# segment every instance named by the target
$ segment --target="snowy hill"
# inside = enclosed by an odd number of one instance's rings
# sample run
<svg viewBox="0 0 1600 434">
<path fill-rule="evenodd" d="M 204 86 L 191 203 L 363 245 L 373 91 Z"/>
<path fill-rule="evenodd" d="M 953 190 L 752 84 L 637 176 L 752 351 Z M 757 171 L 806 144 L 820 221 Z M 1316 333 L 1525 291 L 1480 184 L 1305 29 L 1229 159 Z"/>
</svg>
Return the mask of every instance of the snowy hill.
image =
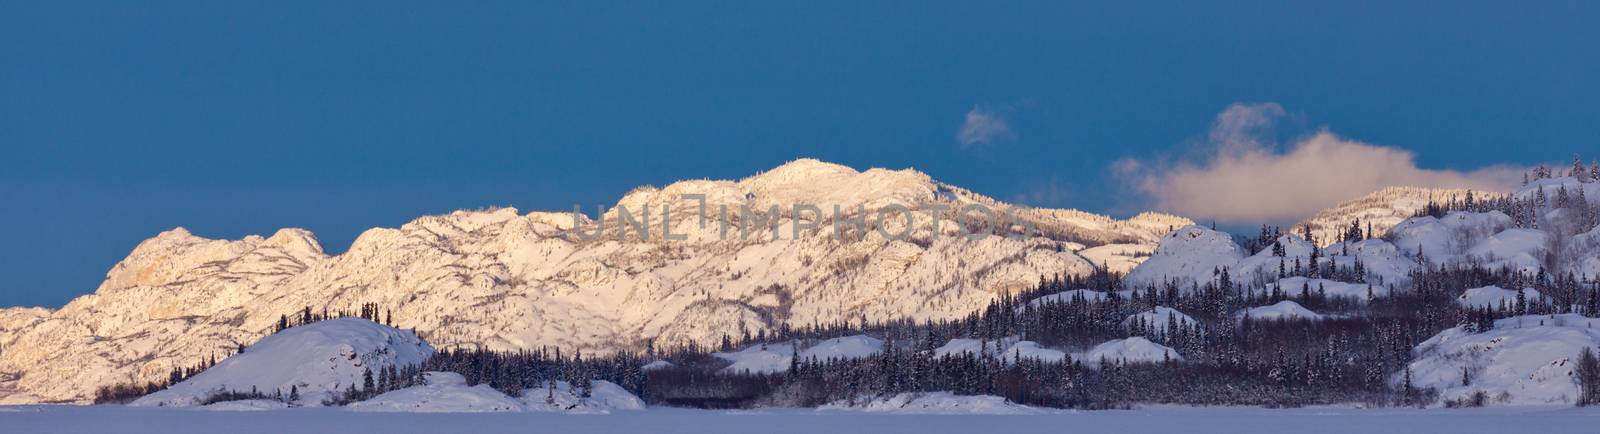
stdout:
<svg viewBox="0 0 1600 434">
<path fill-rule="evenodd" d="M 364 401 L 352 403 L 345 408 L 352 411 L 377 412 L 445 413 L 520 412 L 561 412 L 591 414 L 601 414 L 619 411 L 644 409 L 645 405 L 640 399 L 615 384 L 604 381 L 592 381 L 590 396 L 584 398 L 579 391 L 566 382 L 555 382 L 555 390 L 545 386 L 524 390 L 521 398 L 510 397 L 484 384 L 468 387 L 464 377 L 454 372 L 428 372 L 424 374 L 426 384 L 388 392 Z"/>
<path fill-rule="evenodd" d="M 1242 319 L 1247 317 L 1253 320 L 1321 320 L 1323 316 L 1306 308 L 1294 301 L 1284 300 L 1271 305 L 1249 308 L 1236 313 L 1234 317 Z"/>
<path fill-rule="evenodd" d="M 1158 285 L 1168 280 L 1176 280 L 1184 284 L 1212 282 L 1216 277 L 1215 273 L 1222 268 L 1235 266 L 1247 253 L 1234 242 L 1229 234 L 1193 225 L 1180 228 L 1161 239 L 1153 255 L 1131 271 L 1124 280 L 1129 287 L 1141 287 L 1147 285 Z"/>
<path fill-rule="evenodd" d="M 1151 309 L 1129 316 L 1122 321 L 1122 326 L 1126 328 L 1141 325 L 1148 328 L 1158 334 L 1162 334 L 1171 328 L 1180 327 L 1196 327 L 1199 323 L 1191 317 L 1178 310 L 1161 306 L 1157 306 Z"/>
<path fill-rule="evenodd" d="M 1411 217 L 1419 210 L 1425 209 L 1430 200 L 1442 203 L 1452 200 L 1465 200 L 1468 189 L 1445 189 L 1410 187 L 1388 187 L 1359 198 L 1354 199 L 1323 210 L 1294 226 L 1296 234 L 1300 228 L 1310 226 L 1313 237 L 1325 246 L 1338 241 L 1341 235 L 1350 227 L 1351 223 L 1359 219 L 1364 231 L 1369 223 L 1376 238 L 1387 233 L 1390 228 Z M 1506 193 L 1471 190 L 1474 200 L 1491 199 L 1505 196 Z"/>
<path fill-rule="evenodd" d="M 613 206 L 599 216 L 574 217 L 570 212 L 521 212 L 503 208 L 422 217 L 397 228 L 374 228 L 360 235 L 344 254 L 329 256 L 310 232 L 293 229 L 231 241 L 200 238 L 180 227 L 144 241 L 110 271 L 98 290 L 54 311 L 6 310 L 0 321 L 0 385 L 0 403 L 89 400 L 96 386 L 162 379 L 173 366 L 187 366 L 267 334 L 280 316 L 308 306 L 314 310 L 353 310 L 363 303 L 378 303 L 391 310 L 397 323 L 441 346 L 482 344 L 493 350 L 558 346 L 592 353 L 693 340 L 709 344 L 730 330 L 767 331 L 781 324 L 800 325 L 862 319 L 953 319 L 981 308 L 1001 294 L 1031 287 L 1042 273 L 1086 273 L 1094 264 L 1077 250 L 1115 243 L 1122 247 L 1093 254 L 1097 263 L 1125 252 L 1117 266 L 1130 266 L 1171 227 L 1189 225 L 1188 219 L 1148 213 L 1124 221 L 1074 210 L 1023 209 L 937 181 L 915 170 L 865 170 L 804 159 L 740 180 L 695 180 L 635 189 L 617 201 L 650 228 L 650 238 L 641 240 L 631 229 L 626 241 L 618 241 L 619 209 Z M 888 204 L 949 206 L 938 220 L 942 237 L 932 238 L 933 219 L 920 210 L 907 240 L 889 240 L 872 227 L 860 238 L 833 239 L 833 205 L 840 206 L 842 221 Z M 1014 213 L 1040 230 L 1033 238 L 957 237 L 957 208 L 974 204 Z M 779 237 L 738 237 L 739 206 L 764 212 L 775 205 Z M 721 206 L 730 207 L 731 235 L 722 241 L 716 219 Z M 711 222 L 701 227 L 697 201 L 680 199 L 679 194 L 703 194 Z M 606 237 L 592 241 L 569 236 L 568 229 L 590 234 L 604 225 Z M 663 219 L 687 240 L 663 240 Z M 816 204 L 822 215 L 791 212 L 794 204 Z M 819 230 L 792 237 L 796 224 L 818 223 Z M 881 227 L 897 233 L 900 220 L 890 219 Z"/>
<path fill-rule="evenodd" d="M 764 373 L 783 372 L 788 370 L 796 347 L 800 348 L 800 356 L 803 361 L 813 358 L 819 360 L 857 358 L 867 357 L 883 351 L 883 342 L 876 338 L 859 335 L 824 340 L 810 345 L 805 345 L 799 342 L 789 342 L 753 345 L 737 351 L 712 353 L 715 357 L 732 362 L 722 371 L 732 373 L 748 372 L 753 373 Z"/>
<path fill-rule="evenodd" d="M 1131 337 L 1129 338 L 1112 340 L 1099 344 L 1085 352 L 1073 355 L 1075 359 L 1090 365 L 1098 365 L 1101 361 L 1110 362 L 1137 363 L 1142 362 L 1161 362 L 1169 359 L 1176 361 L 1183 360 L 1180 354 L 1175 350 L 1142 337 Z"/>
<path fill-rule="evenodd" d="M 607 381 L 598 380 L 591 382 L 590 396 L 585 398 L 567 382 L 561 381 L 556 382 L 553 392 L 547 385 L 525 390 L 521 400 L 526 411 L 545 412 L 562 412 L 592 414 L 600 414 L 624 411 L 642 410 L 646 408 L 643 401 L 620 386 Z"/>
<path fill-rule="evenodd" d="M 1495 321 L 1493 329 L 1480 333 L 1470 333 L 1461 327 L 1449 329 L 1418 345 L 1415 350 L 1416 360 L 1410 364 L 1414 385 L 1439 389 L 1442 399 L 1460 400 L 1482 390 L 1491 404 L 1510 405 L 1545 404 L 1572 404 L 1580 391 L 1573 371 L 1582 348 L 1600 346 L 1600 320 L 1572 314 L 1519 316 Z M 1397 377 L 1392 380 L 1399 384 L 1404 378 Z"/>
<path fill-rule="evenodd" d="M 419 365 L 433 352 L 433 348 L 411 333 L 357 318 L 339 318 L 291 328 L 265 338 L 242 353 L 227 358 L 203 372 L 164 390 L 143 397 L 130 404 L 136 406 L 193 406 L 219 391 L 258 391 L 269 394 L 277 390 L 288 396 L 292 388 L 297 389 L 304 403 L 317 404 L 330 394 L 360 383 L 366 370 L 378 371 L 387 366 Z"/>
<path fill-rule="evenodd" d="M 349 404 L 346 409 L 354 411 L 403 412 L 433 412 L 450 413 L 524 411 L 522 403 L 484 384 L 468 387 L 464 377 L 454 372 L 428 372 L 424 374 L 425 384 L 388 392 L 366 400 Z"/>
</svg>

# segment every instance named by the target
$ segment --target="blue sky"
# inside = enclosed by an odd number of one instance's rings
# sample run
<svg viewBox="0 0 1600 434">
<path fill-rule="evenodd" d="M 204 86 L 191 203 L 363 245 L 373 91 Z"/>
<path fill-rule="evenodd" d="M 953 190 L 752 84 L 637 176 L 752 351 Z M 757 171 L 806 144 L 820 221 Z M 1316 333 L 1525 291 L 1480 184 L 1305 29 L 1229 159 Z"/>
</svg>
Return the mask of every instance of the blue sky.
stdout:
<svg viewBox="0 0 1600 434">
<path fill-rule="evenodd" d="M 937 178 L 1006 200 L 1125 214 L 1158 203 L 1110 169 L 1123 162 L 1154 171 L 1213 159 L 1220 114 L 1232 107 L 1279 107 L 1259 150 L 1278 156 L 1324 128 L 1344 140 L 1410 151 L 1422 169 L 1469 171 L 1492 165 L 1561 161 L 1574 151 L 1600 151 L 1596 2 L 1397 4 L 1405 2 L 1106 2 L 1014 2 L 1003 7 L 977 2 L 650 2 L 474 3 L 470 9 L 429 4 L 330 2 L 18 2 L 0 1 L 0 254 L 0 305 L 59 305 L 96 287 L 106 270 L 143 239 L 178 225 L 206 237 L 235 238 L 291 226 L 312 229 L 330 251 L 342 251 L 366 227 L 399 225 L 419 215 L 498 204 L 529 210 L 609 203 L 634 186 L 690 178 L 736 178 L 803 156 L 864 167 L 915 167 Z M 962 125 L 974 116 L 988 128 L 961 139 Z"/>
</svg>

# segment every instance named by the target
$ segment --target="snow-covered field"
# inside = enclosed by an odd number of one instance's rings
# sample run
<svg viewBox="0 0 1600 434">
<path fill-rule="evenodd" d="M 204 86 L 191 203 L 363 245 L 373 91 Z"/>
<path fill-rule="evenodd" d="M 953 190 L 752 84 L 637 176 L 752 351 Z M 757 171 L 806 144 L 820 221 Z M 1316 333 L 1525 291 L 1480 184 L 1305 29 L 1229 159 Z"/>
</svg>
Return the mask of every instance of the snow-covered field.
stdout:
<svg viewBox="0 0 1600 434">
<path fill-rule="evenodd" d="M 1600 410 L 1560 407 L 1447 410 L 1317 408 L 1280 410 L 1245 408 L 1153 408 L 1124 411 L 1053 411 L 1008 415 L 940 415 L 887 413 L 870 411 L 806 410 L 715 411 L 658 409 L 600 415 L 577 415 L 554 413 L 372 413 L 310 408 L 273 411 L 215 411 L 104 406 L 0 406 L 0 432 L 41 434 L 56 433 L 335 433 L 370 432 L 390 434 L 454 432 L 647 433 L 1003 433 L 1237 433 L 1501 433 L 1533 431 L 1543 433 L 1588 433 L 1600 424 Z"/>
</svg>

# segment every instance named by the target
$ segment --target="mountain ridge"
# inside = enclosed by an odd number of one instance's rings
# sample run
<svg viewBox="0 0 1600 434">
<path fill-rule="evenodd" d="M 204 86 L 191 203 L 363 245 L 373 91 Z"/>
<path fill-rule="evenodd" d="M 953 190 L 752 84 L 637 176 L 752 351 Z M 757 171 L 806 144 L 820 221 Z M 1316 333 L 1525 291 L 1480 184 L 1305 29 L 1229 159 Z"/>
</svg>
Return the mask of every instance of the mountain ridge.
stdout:
<svg viewBox="0 0 1600 434">
<path fill-rule="evenodd" d="M 935 180 L 916 170 L 856 169 L 803 158 L 737 181 L 694 180 L 632 190 L 594 218 L 569 212 L 522 212 L 510 207 L 423 216 L 398 227 L 366 229 L 342 254 L 328 255 L 311 232 L 288 227 L 271 236 L 212 241 L 178 227 L 145 240 L 110 270 L 95 293 L 78 297 L 59 309 L 0 309 L 0 403 L 87 402 L 96 386 L 160 379 L 174 366 L 187 366 L 262 338 L 280 317 L 307 308 L 335 311 L 373 302 L 392 309 L 397 322 L 442 347 L 481 346 L 504 349 L 556 346 L 600 352 L 693 340 L 707 344 L 726 332 L 864 319 L 947 319 L 971 313 L 1001 294 L 1031 286 L 1041 274 L 1090 271 L 1096 264 L 1077 253 L 1095 245 L 1151 245 L 1169 227 L 1188 220 L 1151 212 L 1124 221 L 1082 211 L 1020 208 Z M 679 199 L 678 193 L 704 193 L 709 210 L 747 208 L 764 211 L 777 204 L 778 239 L 723 237 L 716 225 L 700 226 L 697 207 Z M 961 238 L 956 208 L 973 204 L 1010 212 L 1040 229 L 1030 237 Z M 906 229 L 899 217 L 866 222 L 871 228 L 841 240 L 832 238 L 831 217 L 858 218 L 850 209 L 877 209 L 899 205 L 916 211 L 923 205 L 948 206 L 948 211 L 918 211 L 904 240 L 884 235 Z M 611 237 L 625 208 L 652 230 L 649 239 Z M 606 224 L 606 237 L 583 241 L 569 231 L 591 231 Z M 792 205 L 817 204 L 823 215 L 795 215 Z M 688 239 L 665 241 L 664 222 Z M 795 239 L 793 228 L 818 225 Z M 1132 255 L 1117 262 L 1134 263 L 1143 259 Z M 832 205 L 840 205 L 842 216 L 832 216 Z"/>
</svg>

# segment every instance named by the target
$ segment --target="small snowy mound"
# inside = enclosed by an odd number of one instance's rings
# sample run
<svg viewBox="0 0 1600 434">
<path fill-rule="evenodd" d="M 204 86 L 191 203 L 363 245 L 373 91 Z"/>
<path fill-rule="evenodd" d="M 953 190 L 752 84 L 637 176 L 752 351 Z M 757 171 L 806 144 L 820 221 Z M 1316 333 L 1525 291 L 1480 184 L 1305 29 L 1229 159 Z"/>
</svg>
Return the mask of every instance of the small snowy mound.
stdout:
<svg viewBox="0 0 1600 434">
<path fill-rule="evenodd" d="M 350 404 L 346 408 L 353 411 L 388 412 L 465 413 L 484 412 L 520 411 L 524 409 L 520 402 L 484 384 L 468 387 L 464 377 L 454 372 L 428 372 L 424 374 L 426 384 L 388 392 L 364 401 Z"/>
<path fill-rule="evenodd" d="M 845 337 L 829 339 L 816 344 L 801 351 L 801 357 L 808 359 L 814 357 L 819 360 L 853 358 L 861 358 L 874 355 L 883 351 L 883 342 L 879 339 L 863 335 Z"/>
<path fill-rule="evenodd" d="M 961 396 L 946 392 L 932 392 L 928 393 L 904 393 L 860 403 L 852 403 L 843 401 L 824 405 L 818 410 L 831 411 L 858 411 L 878 413 L 917 414 L 996 415 L 1038 414 L 1042 412 L 1040 409 L 1013 403 L 1000 396 L 984 395 Z"/>
<path fill-rule="evenodd" d="M 1496 321 L 1492 330 L 1471 334 L 1461 327 L 1449 329 L 1423 342 L 1414 350 L 1415 360 L 1409 365 L 1414 386 L 1438 389 L 1443 400 L 1462 400 L 1482 391 L 1491 404 L 1516 405 L 1572 404 L 1580 392 L 1574 371 L 1582 348 L 1600 346 L 1600 320 L 1573 314 L 1519 316 Z M 1392 379 L 1396 385 L 1403 383 L 1403 373 Z"/>
<path fill-rule="evenodd" d="M 1067 355 L 1065 352 L 1040 346 L 1037 342 L 1029 341 L 1022 341 L 1012 345 L 1004 351 L 1003 355 L 1005 363 L 1011 363 L 1018 359 L 1036 359 L 1047 362 L 1059 362 L 1065 359 Z"/>
<path fill-rule="evenodd" d="M 1090 365 L 1098 365 L 1101 361 L 1130 363 L 1143 362 L 1162 362 L 1168 360 L 1179 361 L 1183 360 L 1176 350 L 1150 341 L 1142 337 L 1131 337 L 1102 343 L 1074 358 Z"/>
<path fill-rule="evenodd" d="M 968 353 L 979 356 L 986 352 L 991 355 L 998 354 L 1019 341 L 1018 337 L 1008 337 L 995 340 L 960 338 L 952 339 L 942 346 L 934 350 L 935 357 L 952 356 L 959 356 L 963 353 Z"/>
<path fill-rule="evenodd" d="M 1245 255 L 1244 250 L 1234 243 L 1229 234 L 1204 228 L 1199 226 L 1190 225 L 1182 228 L 1162 238 L 1154 254 L 1130 272 L 1123 281 L 1131 288 L 1141 288 L 1147 285 L 1158 285 L 1165 281 L 1174 280 L 1186 284 L 1190 282 L 1202 284 L 1213 281 L 1215 271 L 1234 267 Z"/>
<path fill-rule="evenodd" d="M 643 401 L 620 386 L 607 381 L 592 381 L 588 397 L 582 397 L 583 390 L 573 388 L 568 382 L 557 381 L 553 390 L 547 385 L 525 390 L 521 399 L 524 408 L 529 411 L 585 413 L 605 414 L 613 411 L 632 410 L 641 410 L 646 407 Z"/>
<path fill-rule="evenodd" d="M 1487 287 L 1474 288 L 1466 290 L 1456 299 L 1457 303 L 1467 307 L 1510 308 L 1515 308 L 1518 294 L 1517 290 L 1506 289 L 1495 286 L 1485 286 Z M 1540 301 L 1544 296 L 1538 291 L 1531 288 L 1522 289 L 1523 298 L 1528 302 Z"/>
<path fill-rule="evenodd" d="M 1285 300 L 1271 305 L 1245 309 L 1235 314 L 1236 318 L 1242 319 L 1247 317 L 1253 320 L 1322 320 L 1323 316 L 1312 311 L 1293 301 Z"/>
<path fill-rule="evenodd" d="M 1123 327 L 1130 328 L 1136 325 L 1141 325 L 1158 334 L 1162 334 L 1181 325 L 1185 327 L 1195 327 L 1199 322 L 1180 311 L 1166 307 L 1158 306 L 1152 309 L 1128 316 L 1122 323 Z"/>
<path fill-rule="evenodd" d="M 433 348 L 413 333 L 357 318 L 339 318 L 291 328 L 262 339 L 242 353 L 231 356 L 205 371 L 167 389 L 143 397 L 129 404 L 135 406 L 195 406 L 219 391 L 245 392 L 253 389 L 266 394 L 279 392 L 288 397 L 292 388 L 296 388 L 304 403 L 319 403 L 334 391 L 341 391 L 352 384 L 359 384 L 366 369 L 377 371 L 389 365 L 418 365 L 433 353 Z"/>
<path fill-rule="evenodd" d="M 730 373 L 749 373 L 754 374 L 783 372 L 787 370 L 790 364 L 793 353 L 793 346 L 788 343 L 776 343 L 772 344 L 759 344 L 732 352 L 715 352 L 713 356 L 733 363 L 726 367 L 721 372 Z"/>
<path fill-rule="evenodd" d="M 738 351 L 712 353 L 716 357 L 733 363 L 721 371 L 728 373 L 772 373 L 788 371 L 797 344 L 791 341 L 782 343 L 758 344 Z M 819 360 L 869 357 L 883 351 L 883 341 L 863 334 L 824 340 L 801 350 L 800 357 L 804 360 L 815 358 Z"/>
</svg>

